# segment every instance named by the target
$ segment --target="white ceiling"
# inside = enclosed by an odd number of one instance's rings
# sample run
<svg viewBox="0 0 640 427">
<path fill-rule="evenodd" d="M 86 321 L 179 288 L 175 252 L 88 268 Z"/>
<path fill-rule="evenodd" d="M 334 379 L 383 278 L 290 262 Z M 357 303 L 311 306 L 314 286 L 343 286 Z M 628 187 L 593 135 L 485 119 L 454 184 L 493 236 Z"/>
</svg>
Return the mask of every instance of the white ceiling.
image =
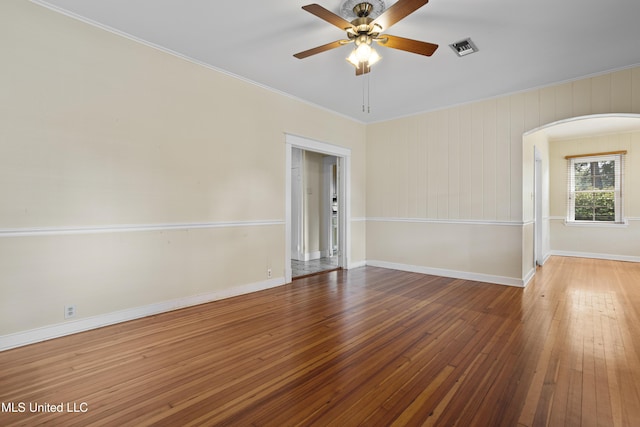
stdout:
<svg viewBox="0 0 640 427">
<path fill-rule="evenodd" d="M 301 9 L 310 0 L 286 1 L 247 0 L 243 1 L 185 0 L 33 0 L 38 3 L 256 83 L 366 123 L 380 121 L 519 91 L 640 64 L 640 0 L 433 0 L 385 32 L 390 34 L 440 44 L 439 48 L 431 58 L 383 47 L 377 49 L 383 58 L 367 77 L 356 77 L 352 66 L 345 61 L 352 47 L 345 46 L 301 60 L 292 57 L 294 53 L 344 38 L 344 32 Z M 457 57 L 448 45 L 470 36 L 480 51 L 465 57 Z M 336 13 L 340 12 L 341 0 L 318 0 L 320 5 Z M 363 91 L 369 86 L 370 112 L 363 112 Z M 387 8 L 396 1 L 386 0 Z"/>
</svg>

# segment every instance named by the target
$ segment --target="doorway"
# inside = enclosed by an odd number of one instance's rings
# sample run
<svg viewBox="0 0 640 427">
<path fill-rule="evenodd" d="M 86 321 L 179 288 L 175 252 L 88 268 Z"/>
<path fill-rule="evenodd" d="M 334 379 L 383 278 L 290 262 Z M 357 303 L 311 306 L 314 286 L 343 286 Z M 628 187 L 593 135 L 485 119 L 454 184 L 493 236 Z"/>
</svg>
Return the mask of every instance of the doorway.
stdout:
<svg viewBox="0 0 640 427">
<path fill-rule="evenodd" d="M 582 153 L 586 151 L 603 152 L 612 150 L 611 143 L 603 142 L 605 135 L 622 134 L 637 132 L 640 127 L 640 114 L 622 113 L 608 113 L 569 118 L 550 123 L 523 133 L 523 176 L 522 180 L 523 244 L 522 269 L 523 279 L 526 284 L 533 277 L 538 265 L 543 265 L 550 255 L 556 255 L 628 260 L 630 255 L 620 252 L 620 240 L 614 240 L 613 232 L 602 232 L 602 226 L 567 224 L 567 164 L 562 146 L 574 147 L 573 152 Z M 592 138 L 588 143 L 590 148 L 584 151 L 578 148 L 580 140 Z M 595 250 L 586 250 L 585 242 L 591 242 Z M 618 239 L 626 238 L 633 235 L 629 233 L 620 233 Z M 610 231 L 616 230 L 617 225 L 608 225 Z M 606 252 L 600 249 L 608 244 Z"/>
<path fill-rule="evenodd" d="M 337 156 L 325 154 L 293 147 L 292 151 L 291 182 L 291 209 L 292 215 L 291 252 L 292 278 L 297 278 L 340 268 L 338 261 L 339 246 L 338 231 L 340 227 L 339 218 Z"/>
<path fill-rule="evenodd" d="M 349 247 L 350 229 L 349 224 L 350 212 L 348 200 L 350 155 L 350 150 L 345 148 L 292 135 L 286 135 L 286 206 L 285 249 L 286 253 L 285 278 L 288 283 L 294 278 L 334 269 L 347 267 Z"/>
</svg>

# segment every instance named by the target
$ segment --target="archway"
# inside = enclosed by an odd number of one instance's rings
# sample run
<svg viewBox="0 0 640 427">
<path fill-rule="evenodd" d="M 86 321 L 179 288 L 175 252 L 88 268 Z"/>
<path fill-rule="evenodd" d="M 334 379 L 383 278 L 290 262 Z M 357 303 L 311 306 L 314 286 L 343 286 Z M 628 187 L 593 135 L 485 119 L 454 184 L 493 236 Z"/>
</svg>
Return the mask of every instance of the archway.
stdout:
<svg viewBox="0 0 640 427">
<path fill-rule="evenodd" d="M 564 251 L 551 247 L 553 228 L 557 229 L 564 218 L 552 209 L 552 203 L 558 205 L 560 197 L 553 191 L 558 185 L 566 187 L 566 181 L 558 182 L 550 179 L 552 172 L 549 166 L 555 161 L 557 166 L 558 160 L 552 157 L 555 145 L 563 141 L 578 141 L 598 136 L 640 132 L 640 114 L 600 114 L 576 117 L 554 122 L 526 132 L 523 136 L 523 269 L 526 283 L 534 276 L 536 264 L 542 265 L 547 258 L 552 254 L 594 257 L 640 261 L 640 254 L 621 253 Z M 637 223 L 636 216 L 640 217 L 640 212 L 627 211 L 627 218 Z M 634 138 L 632 144 L 640 147 L 640 139 Z M 639 159 L 632 158 L 634 163 L 638 163 Z M 627 182 L 626 187 L 631 187 L 632 183 Z M 633 229 L 640 228 L 640 223 Z M 536 188 L 536 177 L 539 181 Z M 629 176 L 637 177 L 637 173 Z M 539 163 L 536 169 L 536 159 Z M 578 233 L 574 228 L 573 234 Z"/>
</svg>

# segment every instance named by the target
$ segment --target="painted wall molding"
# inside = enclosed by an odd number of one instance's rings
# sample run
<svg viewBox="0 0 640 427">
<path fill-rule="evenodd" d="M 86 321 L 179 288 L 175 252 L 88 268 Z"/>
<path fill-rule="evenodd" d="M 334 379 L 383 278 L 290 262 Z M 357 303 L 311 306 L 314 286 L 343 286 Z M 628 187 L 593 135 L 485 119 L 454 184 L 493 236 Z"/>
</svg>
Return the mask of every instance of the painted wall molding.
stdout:
<svg viewBox="0 0 640 427">
<path fill-rule="evenodd" d="M 0 352 L 5 350 L 94 329 L 158 314 L 249 293 L 285 285 L 285 278 L 281 277 L 259 282 L 242 285 L 231 288 L 199 295 L 189 296 L 176 299 L 90 317 L 65 322 L 16 333 L 0 336 Z"/>
<path fill-rule="evenodd" d="M 367 260 L 365 265 L 403 271 L 440 276 L 445 277 L 483 282 L 518 287 L 524 287 L 528 280 L 526 280 L 516 278 L 493 275 L 436 268 L 423 266 L 411 265 L 373 260 Z"/>
<path fill-rule="evenodd" d="M 319 259 L 323 257 L 323 252 L 321 251 L 316 251 L 312 252 L 307 252 L 303 254 L 304 261 L 308 261 L 315 260 Z M 327 256 L 329 255 L 324 255 Z"/>
<path fill-rule="evenodd" d="M 528 273 L 527 273 L 522 281 L 523 283 L 523 287 L 526 287 L 534 277 L 536 272 L 535 268 L 531 268 L 533 269 L 530 269 Z"/>
<path fill-rule="evenodd" d="M 615 261 L 636 262 L 640 262 L 640 256 L 632 256 L 612 254 L 589 253 L 587 252 L 563 251 L 559 250 L 551 250 L 551 255 L 569 257 L 587 258 L 596 259 L 610 260 Z"/>
<path fill-rule="evenodd" d="M 552 216 L 548 217 L 549 220 L 560 221 L 566 221 L 566 216 Z M 627 221 L 640 221 L 640 217 L 624 217 L 624 220 Z"/>
<path fill-rule="evenodd" d="M 262 226 L 285 225 L 284 220 L 259 220 L 255 221 L 239 221 L 217 222 L 193 223 L 142 224 L 118 225 L 75 227 L 44 227 L 22 228 L 12 228 L 0 229 L 0 237 L 15 237 L 34 236 L 53 235 L 88 234 L 129 232 L 174 230 L 193 229 L 218 228 L 243 227 Z"/>
<path fill-rule="evenodd" d="M 384 217 L 367 217 L 365 221 L 378 222 L 394 222 L 417 223 L 429 223 L 452 224 L 475 225 L 507 226 L 521 226 L 526 225 L 523 221 L 503 221 L 483 220 L 479 220 L 461 219 L 463 220 L 447 219 L 421 218 Z"/>
<path fill-rule="evenodd" d="M 364 267 L 368 264 L 367 263 L 366 261 L 357 261 L 359 262 L 354 262 L 350 263 L 347 269 L 354 269 Z"/>
<path fill-rule="evenodd" d="M 303 103 L 338 116 L 364 124 L 364 122 L 322 106 L 258 82 L 249 79 L 221 68 L 216 67 L 199 60 L 157 44 L 148 41 L 104 24 L 74 13 L 49 3 L 45 0 L 29 0 L 38 5 L 81 22 L 124 38 L 180 59 L 214 71 L 246 83 L 257 87 Z"/>
</svg>

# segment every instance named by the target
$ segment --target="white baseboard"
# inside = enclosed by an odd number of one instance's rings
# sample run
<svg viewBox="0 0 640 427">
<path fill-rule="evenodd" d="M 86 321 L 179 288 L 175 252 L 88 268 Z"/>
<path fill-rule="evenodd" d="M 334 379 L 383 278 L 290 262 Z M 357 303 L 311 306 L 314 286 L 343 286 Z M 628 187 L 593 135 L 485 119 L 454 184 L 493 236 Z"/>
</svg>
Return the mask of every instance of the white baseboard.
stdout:
<svg viewBox="0 0 640 427">
<path fill-rule="evenodd" d="M 367 262 L 363 260 L 363 261 L 356 262 L 352 262 L 348 265 L 347 269 L 353 269 L 357 268 L 364 267 L 367 265 Z"/>
<path fill-rule="evenodd" d="M 420 266 L 410 265 L 372 260 L 367 260 L 365 265 L 386 268 L 404 271 L 420 273 L 460 279 L 477 281 L 503 285 L 519 287 L 525 287 L 526 281 L 522 279 L 493 275 L 489 275 L 478 273 L 460 271 Z"/>
<path fill-rule="evenodd" d="M 322 258 L 322 252 L 320 251 L 317 251 L 313 252 L 308 252 L 303 254 L 303 259 L 306 263 L 306 261 L 316 260 Z"/>
<path fill-rule="evenodd" d="M 535 274 L 536 270 L 535 268 L 532 268 L 525 276 L 523 280 L 523 287 L 526 287 L 533 278 Z"/>
<path fill-rule="evenodd" d="M 550 252 L 548 252 L 544 255 L 541 266 L 543 266 L 549 259 L 552 255 L 552 253 Z"/>
<path fill-rule="evenodd" d="M 588 253 L 584 252 L 564 251 L 552 250 L 551 255 L 570 257 L 600 259 L 617 261 L 634 262 L 640 262 L 640 257 L 636 256 L 618 255 L 614 254 L 610 254 Z"/>
<path fill-rule="evenodd" d="M 223 299 L 271 288 L 285 284 L 284 277 L 238 286 L 232 288 L 199 295 L 190 296 L 143 306 L 66 322 L 6 335 L 0 337 L 0 351 L 6 350 L 51 339 L 136 319 Z"/>
</svg>

